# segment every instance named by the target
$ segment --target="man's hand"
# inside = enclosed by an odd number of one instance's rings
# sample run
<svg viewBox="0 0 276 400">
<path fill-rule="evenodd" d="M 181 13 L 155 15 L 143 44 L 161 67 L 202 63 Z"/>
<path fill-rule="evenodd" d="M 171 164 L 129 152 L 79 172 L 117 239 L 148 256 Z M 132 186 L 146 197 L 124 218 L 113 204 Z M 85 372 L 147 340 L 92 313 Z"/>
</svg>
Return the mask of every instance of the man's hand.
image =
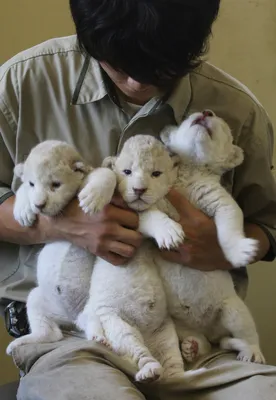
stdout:
<svg viewBox="0 0 276 400">
<path fill-rule="evenodd" d="M 226 260 L 218 242 L 216 227 L 214 221 L 192 205 L 185 197 L 173 189 L 168 195 L 168 199 L 178 212 L 180 216 L 180 222 L 186 235 L 184 243 L 179 247 L 177 251 L 162 251 L 163 258 L 169 261 L 185 265 L 189 267 L 206 271 L 210 271 L 218 269 L 224 270 L 228 270 L 233 268 L 231 264 Z M 245 235 L 250 238 L 258 240 L 259 244 L 258 254 L 253 262 L 261 261 L 267 253 L 270 247 L 270 243 L 267 235 L 261 227 L 255 224 L 245 223 Z"/>
<path fill-rule="evenodd" d="M 181 264 L 197 269 L 208 271 L 219 269 L 231 269 L 232 267 L 230 263 L 226 260 L 218 242 L 216 228 L 215 224 L 212 219 L 196 208 L 183 196 L 175 190 L 173 188 L 167 196 L 168 199 L 175 208 L 180 216 L 180 221 L 185 233 L 185 242 L 175 251 L 162 251 L 163 258 L 169 261 Z"/>
<path fill-rule="evenodd" d="M 103 211 L 91 216 L 84 214 L 80 207 L 77 199 L 75 199 L 66 207 L 61 216 L 54 219 L 54 230 L 51 236 L 67 240 L 81 247 L 86 249 L 91 253 L 101 257 L 115 265 L 125 264 L 134 254 L 137 248 L 141 245 L 142 239 L 142 235 L 136 231 L 138 227 L 139 221 L 138 215 L 134 211 L 130 210 L 120 197 L 114 196 L 111 204 L 106 206 Z"/>
</svg>

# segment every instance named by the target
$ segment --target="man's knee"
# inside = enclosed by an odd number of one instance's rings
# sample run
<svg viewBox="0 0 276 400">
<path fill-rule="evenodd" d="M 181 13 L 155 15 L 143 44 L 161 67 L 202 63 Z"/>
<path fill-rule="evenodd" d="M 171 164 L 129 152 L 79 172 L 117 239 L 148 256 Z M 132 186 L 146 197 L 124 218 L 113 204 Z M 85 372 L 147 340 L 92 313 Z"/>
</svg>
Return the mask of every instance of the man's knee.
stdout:
<svg viewBox="0 0 276 400">
<path fill-rule="evenodd" d="M 25 346 L 25 351 L 20 353 L 21 362 L 24 366 L 24 370 L 28 373 L 21 379 L 18 392 L 18 400 L 38 399 L 43 400 L 52 400 L 57 398 L 60 400 L 76 399 L 81 400 L 95 399 L 100 400 L 117 399 L 124 400 L 145 400 L 145 398 L 123 372 L 116 368 L 115 363 L 108 361 L 108 351 L 99 345 L 95 344 L 88 345 L 85 341 L 71 340 L 63 340 L 59 345 L 43 354 L 41 353 L 44 348 L 33 348 L 32 352 L 37 353 L 35 357 L 35 362 L 31 364 L 30 368 L 26 368 L 29 357 L 31 357 L 29 345 Z"/>
</svg>

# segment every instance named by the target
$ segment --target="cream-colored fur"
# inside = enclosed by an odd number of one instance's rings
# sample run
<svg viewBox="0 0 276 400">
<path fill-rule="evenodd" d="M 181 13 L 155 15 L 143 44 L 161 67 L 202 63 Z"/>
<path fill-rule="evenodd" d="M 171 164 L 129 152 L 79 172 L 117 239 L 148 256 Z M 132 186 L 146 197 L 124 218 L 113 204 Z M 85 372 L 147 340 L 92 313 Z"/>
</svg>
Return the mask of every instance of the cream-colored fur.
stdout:
<svg viewBox="0 0 276 400">
<path fill-rule="evenodd" d="M 92 168 L 88 166 L 73 147 L 63 142 L 53 140 L 49 140 L 41 143 L 34 147 L 31 151 L 25 162 L 16 165 L 14 171 L 15 175 L 21 178 L 22 183 L 17 193 L 14 209 L 14 217 L 22 226 L 31 226 L 35 220 L 38 213 L 42 213 L 49 216 L 57 215 L 60 210 L 66 205 L 77 192 L 81 186 L 85 178 Z"/>
<path fill-rule="evenodd" d="M 58 215 L 71 199 L 78 194 L 81 208 L 87 213 L 93 213 L 101 209 L 111 201 L 116 185 L 116 176 L 109 168 L 94 169 L 87 165 L 73 147 L 63 142 L 55 141 L 45 141 L 35 147 L 30 153 L 24 164 L 18 164 L 15 168 L 15 173 L 20 176 L 23 182 L 16 194 L 14 213 L 15 219 L 23 226 L 31 226 L 39 213 L 50 216 Z M 55 342 L 63 337 L 60 327 L 73 325 L 80 311 L 82 311 L 88 296 L 90 281 L 94 260 L 93 256 L 85 250 L 65 241 L 58 241 L 45 245 L 38 257 L 37 272 L 37 280 L 38 286 L 31 291 L 27 300 L 27 312 L 31 330 L 30 334 L 17 339 L 8 346 L 6 353 L 10 354 L 15 347 L 28 343 L 45 342 Z"/>
<path fill-rule="evenodd" d="M 117 354 L 130 358 L 138 368 L 136 381 L 148 381 L 157 379 L 161 376 L 165 378 L 182 376 L 184 372 L 183 362 L 179 348 L 179 344 L 174 325 L 168 315 L 164 289 L 156 266 L 153 259 L 154 247 L 147 239 L 126 266 L 116 267 L 98 257 L 92 275 L 89 299 L 82 314 L 78 318 L 78 327 L 85 331 L 87 339 L 92 339 L 104 342 L 106 340 Z M 118 183 L 118 190 L 124 199 L 131 208 L 139 212 L 140 218 L 140 225 L 139 230 L 146 235 L 154 237 L 160 247 L 173 248 L 178 246 L 183 240 L 183 234 L 181 226 L 172 220 L 165 214 L 156 209 L 155 205 L 157 201 L 165 196 L 177 178 L 177 169 L 176 161 L 165 148 L 161 142 L 151 136 L 137 135 L 126 142 L 118 158 L 109 158 L 105 161 L 105 165 L 111 165 L 116 174 Z"/>
<path fill-rule="evenodd" d="M 245 238 L 243 224 L 243 213 L 231 196 L 220 184 L 221 177 L 224 172 L 242 163 L 243 159 L 243 154 L 241 149 L 233 144 L 233 139 L 228 125 L 210 111 L 206 113 L 194 113 L 177 128 L 168 129 L 161 134 L 161 138 L 170 150 L 180 156 L 179 176 L 175 188 L 183 194 L 197 207 L 214 219 L 216 226 L 219 241 L 226 258 L 236 267 L 244 266 L 255 258 L 258 247 L 258 242 L 252 239 Z M 219 342 L 221 347 L 225 349 L 233 349 L 239 352 L 238 359 L 246 361 L 265 362 L 259 346 L 259 340 L 254 321 L 248 309 L 244 303 L 237 295 L 229 272 L 220 270 L 205 272 L 164 261 L 161 257 L 156 257 L 166 290 L 169 310 L 176 324 L 181 344 L 183 356 L 190 362 L 197 356 L 210 352 L 210 345 L 206 338 L 212 342 Z M 176 211 L 168 202 L 164 201 L 159 205 L 163 211 L 176 217 Z"/>
</svg>

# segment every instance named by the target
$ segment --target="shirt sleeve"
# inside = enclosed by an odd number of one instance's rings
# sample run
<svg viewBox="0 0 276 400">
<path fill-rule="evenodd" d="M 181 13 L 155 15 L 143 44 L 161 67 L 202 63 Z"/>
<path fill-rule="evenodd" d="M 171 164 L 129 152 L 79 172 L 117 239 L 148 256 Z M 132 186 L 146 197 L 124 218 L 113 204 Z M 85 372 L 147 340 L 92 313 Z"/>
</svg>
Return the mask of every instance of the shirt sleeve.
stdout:
<svg viewBox="0 0 276 400">
<path fill-rule="evenodd" d="M 242 165 L 237 168 L 234 174 L 234 179 L 233 194 L 238 203 L 243 211 L 244 215 L 246 221 L 252 223 L 259 225 L 267 235 L 271 246 L 267 255 L 265 256 L 264 261 L 273 261 L 276 255 L 276 183 L 275 178 L 272 172 L 273 168 L 273 158 L 274 138 L 272 125 L 266 113 L 261 106 L 255 104 L 249 116 L 244 124 L 238 139 L 237 144 L 243 148 L 245 157 Z"/>
<path fill-rule="evenodd" d="M 14 194 L 11 188 L 13 176 L 14 163 L 11 156 L 10 150 L 11 150 L 10 146 L 12 145 L 13 139 L 15 135 L 7 120 L 6 115 L 5 116 L 6 111 L 0 99 L 0 204 L 1 204 L 10 197 Z"/>
</svg>

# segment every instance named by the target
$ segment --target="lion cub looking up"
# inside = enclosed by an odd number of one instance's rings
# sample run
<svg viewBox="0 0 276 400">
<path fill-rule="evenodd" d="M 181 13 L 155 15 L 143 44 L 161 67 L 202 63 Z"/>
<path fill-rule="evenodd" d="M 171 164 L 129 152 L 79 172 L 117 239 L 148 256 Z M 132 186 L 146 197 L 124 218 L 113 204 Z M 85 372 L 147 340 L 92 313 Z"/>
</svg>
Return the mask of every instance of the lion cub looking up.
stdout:
<svg viewBox="0 0 276 400">
<path fill-rule="evenodd" d="M 236 268 L 244 266 L 253 261 L 258 249 L 258 241 L 245 237 L 243 212 L 233 198 L 221 185 L 221 177 L 223 173 L 241 164 L 243 160 L 243 154 L 242 149 L 233 144 L 233 138 L 229 126 L 209 110 L 202 113 L 193 114 L 178 127 L 169 129 L 161 134 L 161 138 L 171 151 L 180 156 L 179 175 L 175 187 L 178 191 L 188 198 L 191 203 L 213 219 L 216 225 L 218 240 L 227 260 Z M 238 359 L 245 361 L 264 362 L 254 321 L 247 307 L 236 293 L 231 275 L 228 271 L 218 270 L 207 272 L 172 263 L 159 258 L 158 262 L 166 291 L 169 311 L 175 322 L 181 343 L 183 356 L 189 361 L 193 361 L 197 357 L 209 352 L 210 345 L 206 338 L 210 341 L 219 344 L 222 348 L 238 351 Z M 171 203 L 167 202 L 160 207 L 170 215 L 175 213 Z"/>
<path fill-rule="evenodd" d="M 34 147 L 24 163 L 16 165 L 15 174 L 21 177 L 22 183 L 17 192 L 14 209 L 14 217 L 22 226 L 31 226 L 39 213 L 52 217 L 60 213 L 73 197 L 78 194 L 81 208 L 87 213 L 93 213 L 101 210 L 112 198 L 116 185 L 116 176 L 109 168 L 98 168 L 94 170 L 91 166 L 87 165 L 75 149 L 64 142 L 49 140 L 41 143 Z M 31 291 L 27 300 L 27 312 L 31 333 L 10 343 L 7 349 L 8 355 L 16 347 L 27 343 L 52 342 L 62 339 L 63 335 L 60 326 L 73 326 L 79 313 L 83 308 L 88 296 L 89 286 L 94 261 L 93 256 L 85 250 L 66 241 L 57 241 L 45 245 L 39 254 L 37 266 L 37 280 L 38 286 Z"/>
</svg>

